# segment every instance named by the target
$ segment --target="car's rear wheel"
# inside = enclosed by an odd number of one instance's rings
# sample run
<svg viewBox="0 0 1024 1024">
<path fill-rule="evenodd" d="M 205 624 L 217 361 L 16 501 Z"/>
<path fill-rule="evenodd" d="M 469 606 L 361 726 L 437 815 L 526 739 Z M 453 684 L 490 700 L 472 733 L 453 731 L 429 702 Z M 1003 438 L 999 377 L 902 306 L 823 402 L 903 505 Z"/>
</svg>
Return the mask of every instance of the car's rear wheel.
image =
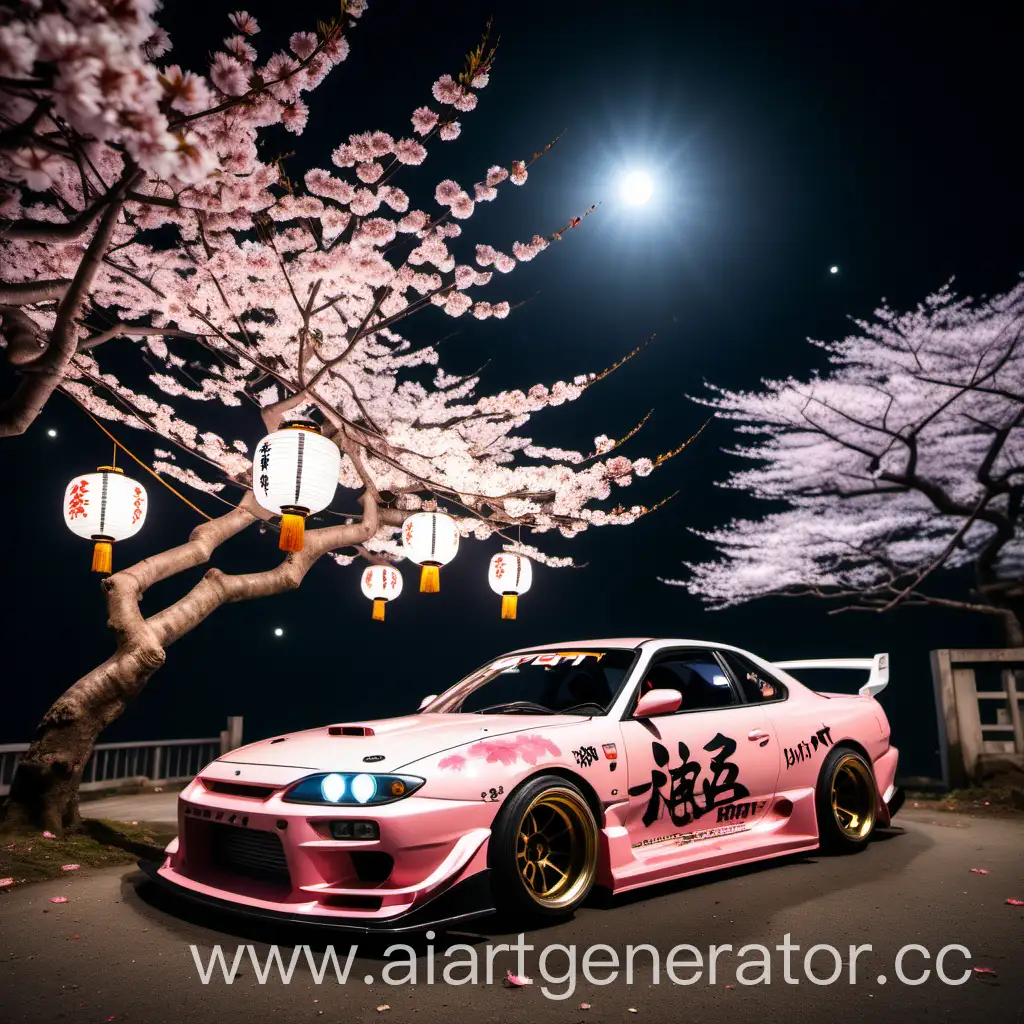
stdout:
<svg viewBox="0 0 1024 1024">
<path fill-rule="evenodd" d="M 519 917 L 540 918 L 567 915 L 582 903 L 593 886 L 598 860 L 598 826 L 592 810 L 582 792 L 568 780 L 553 776 L 540 776 L 530 780 L 510 795 L 495 819 L 489 846 L 489 857 L 495 901 L 500 912 Z"/>
<path fill-rule="evenodd" d="M 876 825 L 879 798 L 871 765 L 860 753 L 850 747 L 838 746 L 831 750 L 820 771 L 816 792 L 816 807 L 820 842 L 823 849 L 835 852 L 854 852 L 865 847 Z"/>
</svg>

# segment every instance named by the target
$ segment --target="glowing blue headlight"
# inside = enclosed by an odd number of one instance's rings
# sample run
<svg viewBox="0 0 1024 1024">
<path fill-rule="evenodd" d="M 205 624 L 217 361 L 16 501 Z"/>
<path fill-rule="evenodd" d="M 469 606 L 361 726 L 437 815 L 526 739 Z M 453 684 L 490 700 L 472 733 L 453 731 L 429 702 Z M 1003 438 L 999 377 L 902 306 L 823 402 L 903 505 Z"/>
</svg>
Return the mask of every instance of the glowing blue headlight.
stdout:
<svg viewBox="0 0 1024 1024">
<path fill-rule="evenodd" d="M 376 780 L 371 775 L 365 774 L 359 774 L 352 779 L 351 784 L 351 791 L 352 795 L 360 804 L 364 804 L 370 801 L 374 796 L 376 792 Z"/>
<path fill-rule="evenodd" d="M 325 800 L 332 803 L 336 803 L 345 795 L 345 777 L 335 772 L 324 777 L 321 782 L 321 792 Z"/>
<path fill-rule="evenodd" d="M 407 797 L 424 785 L 425 780 L 421 777 L 392 774 L 380 774 L 333 772 L 310 775 L 296 783 L 283 793 L 281 799 L 288 803 L 341 806 L 356 806 L 386 804 Z"/>
</svg>

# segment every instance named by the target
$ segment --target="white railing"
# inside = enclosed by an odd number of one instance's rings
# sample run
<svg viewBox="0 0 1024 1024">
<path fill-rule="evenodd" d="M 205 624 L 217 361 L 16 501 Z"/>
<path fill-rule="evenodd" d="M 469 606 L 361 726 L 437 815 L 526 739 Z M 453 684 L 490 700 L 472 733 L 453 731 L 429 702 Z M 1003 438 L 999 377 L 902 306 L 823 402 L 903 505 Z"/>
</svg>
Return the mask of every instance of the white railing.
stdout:
<svg viewBox="0 0 1024 1024">
<path fill-rule="evenodd" d="M 83 773 L 80 790 L 85 791 L 108 789 L 127 784 L 168 784 L 187 781 L 217 756 L 240 745 L 242 738 L 242 717 L 229 717 L 227 728 L 217 737 L 210 738 L 106 743 L 96 745 Z M 0 744 L 0 797 L 8 793 L 18 764 L 30 745 L 23 744 Z"/>
</svg>

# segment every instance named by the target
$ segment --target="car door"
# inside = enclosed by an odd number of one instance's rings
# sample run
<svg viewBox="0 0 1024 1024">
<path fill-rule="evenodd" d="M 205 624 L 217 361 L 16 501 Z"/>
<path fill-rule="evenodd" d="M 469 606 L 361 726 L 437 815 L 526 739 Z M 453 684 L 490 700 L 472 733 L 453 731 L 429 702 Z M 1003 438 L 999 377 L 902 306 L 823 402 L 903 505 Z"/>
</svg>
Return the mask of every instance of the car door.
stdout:
<svg viewBox="0 0 1024 1024">
<path fill-rule="evenodd" d="M 622 723 L 622 735 L 627 757 L 629 803 L 626 823 L 636 853 L 667 841 L 688 842 L 746 829 L 768 812 L 779 775 L 779 746 L 766 708 L 747 701 L 737 679 L 718 652 L 708 648 L 683 648 L 660 651 L 645 670 Z M 641 720 L 631 717 L 637 700 L 646 689 L 678 689 L 683 699 L 677 712 Z"/>
</svg>

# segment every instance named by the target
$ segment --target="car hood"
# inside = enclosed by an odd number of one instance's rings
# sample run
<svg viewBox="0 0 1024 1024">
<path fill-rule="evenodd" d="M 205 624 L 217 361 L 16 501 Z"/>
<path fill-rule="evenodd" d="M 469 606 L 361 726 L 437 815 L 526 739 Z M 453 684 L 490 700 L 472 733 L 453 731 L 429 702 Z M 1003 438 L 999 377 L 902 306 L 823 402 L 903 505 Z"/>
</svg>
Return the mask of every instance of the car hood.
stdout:
<svg viewBox="0 0 1024 1024">
<path fill-rule="evenodd" d="M 267 765 L 319 771 L 395 771 L 422 758 L 467 744 L 522 732 L 543 733 L 588 721 L 587 716 L 568 715 L 508 715 L 416 714 L 397 718 L 341 724 L 297 732 L 246 745 L 221 756 L 216 763 Z"/>
</svg>

